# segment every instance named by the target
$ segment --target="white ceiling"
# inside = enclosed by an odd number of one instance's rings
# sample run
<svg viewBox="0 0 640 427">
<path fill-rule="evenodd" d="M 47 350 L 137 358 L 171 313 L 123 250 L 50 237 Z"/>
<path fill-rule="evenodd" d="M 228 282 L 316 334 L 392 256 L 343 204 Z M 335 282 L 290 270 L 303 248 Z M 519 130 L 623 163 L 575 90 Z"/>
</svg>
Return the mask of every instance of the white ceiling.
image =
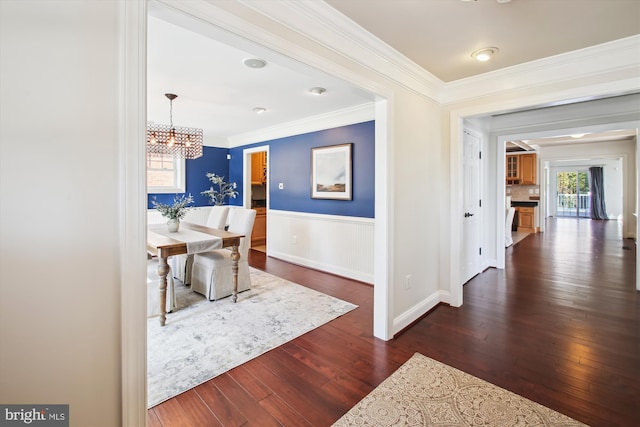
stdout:
<svg viewBox="0 0 640 427">
<path fill-rule="evenodd" d="M 364 104 L 372 104 L 373 96 L 339 79 L 334 78 L 259 47 L 249 45 L 245 51 L 214 40 L 206 28 L 194 25 L 188 30 L 152 16 L 148 19 L 147 86 L 147 115 L 149 121 L 168 124 L 170 104 L 164 93 L 173 93 L 179 96 L 173 102 L 173 121 L 176 126 L 203 128 L 205 145 L 226 146 L 228 137 L 234 136 Z M 260 69 L 246 67 L 242 62 L 248 58 L 260 58 L 266 60 L 267 65 Z M 321 96 L 312 95 L 308 90 L 314 87 L 323 87 L 327 91 Z M 252 110 L 256 107 L 267 108 L 266 112 L 258 115 Z"/>
<path fill-rule="evenodd" d="M 210 26 L 195 20 L 173 24 L 176 20 L 151 7 L 148 28 L 148 121 L 167 124 L 169 120 L 169 102 L 164 93 L 176 93 L 178 97 L 173 104 L 174 125 L 204 128 L 205 145 L 226 146 L 230 137 L 373 102 L 374 96 L 344 82 L 246 41 L 231 40 Z M 443 81 L 450 81 L 622 38 L 640 33 L 640 0 L 513 0 L 503 3 L 493 0 L 325 0 L 332 6 Z M 479 63 L 470 57 L 471 52 L 485 46 L 498 46 L 499 52 L 488 63 Z M 255 57 L 265 59 L 268 65 L 260 70 L 243 66 L 243 59 Z M 323 96 L 313 96 L 307 91 L 316 85 L 327 89 Z M 268 110 L 259 116 L 253 112 L 253 107 L 263 107 Z"/>
</svg>

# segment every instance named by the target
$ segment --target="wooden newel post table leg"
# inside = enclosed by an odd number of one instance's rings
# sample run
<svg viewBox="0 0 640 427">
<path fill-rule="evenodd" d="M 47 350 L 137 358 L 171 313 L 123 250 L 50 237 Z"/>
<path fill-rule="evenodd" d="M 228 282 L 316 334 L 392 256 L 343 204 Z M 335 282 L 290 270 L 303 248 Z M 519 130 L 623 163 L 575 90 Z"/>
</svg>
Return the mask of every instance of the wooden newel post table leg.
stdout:
<svg viewBox="0 0 640 427">
<path fill-rule="evenodd" d="M 232 248 L 231 258 L 232 262 L 232 281 L 233 285 L 232 300 L 233 303 L 236 303 L 237 299 L 238 289 L 238 262 L 240 258 L 240 254 L 239 254 L 237 245 L 233 245 Z"/>
<path fill-rule="evenodd" d="M 159 256 L 159 259 L 157 272 L 160 278 L 159 285 L 159 291 L 160 325 L 164 327 L 166 320 L 166 304 L 167 282 L 167 276 L 170 270 L 167 261 L 167 257 L 163 257 Z"/>
</svg>

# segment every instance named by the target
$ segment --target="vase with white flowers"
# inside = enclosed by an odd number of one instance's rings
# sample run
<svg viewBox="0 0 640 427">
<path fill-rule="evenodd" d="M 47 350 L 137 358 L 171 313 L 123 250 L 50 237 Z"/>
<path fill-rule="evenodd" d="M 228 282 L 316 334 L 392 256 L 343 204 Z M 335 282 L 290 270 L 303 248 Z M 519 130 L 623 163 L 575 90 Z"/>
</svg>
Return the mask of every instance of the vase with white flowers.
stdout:
<svg viewBox="0 0 640 427">
<path fill-rule="evenodd" d="M 213 185 L 211 186 L 209 190 L 200 193 L 209 197 L 209 203 L 218 206 L 223 204 L 225 198 L 235 198 L 238 193 L 236 190 L 237 186 L 235 182 L 224 182 L 224 176 L 219 176 L 214 173 L 207 173 L 206 175 Z M 214 188 L 214 184 L 218 188 Z"/>
<path fill-rule="evenodd" d="M 164 217 L 168 219 L 167 225 L 169 232 L 177 232 L 179 228 L 180 222 L 186 215 L 188 211 L 193 206 L 188 206 L 193 202 L 193 198 L 192 194 L 179 196 L 175 194 L 173 204 L 166 204 L 155 201 L 155 196 L 151 203 L 155 209 Z"/>
</svg>

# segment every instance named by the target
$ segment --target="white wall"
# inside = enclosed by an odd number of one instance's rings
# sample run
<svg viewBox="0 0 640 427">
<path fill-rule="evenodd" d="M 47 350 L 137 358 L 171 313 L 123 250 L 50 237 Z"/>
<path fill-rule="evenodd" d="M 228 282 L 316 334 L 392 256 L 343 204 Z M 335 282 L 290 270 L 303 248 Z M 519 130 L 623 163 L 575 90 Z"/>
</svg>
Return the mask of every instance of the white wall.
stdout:
<svg viewBox="0 0 640 427">
<path fill-rule="evenodd" d="M 439 302 L 440 290 L 445 290 L 438 279 L 440 259 L 440 235 L 439 223 L 443 205 L 444 190 L 441 185 L 441 134 L 440 130 L 441 110 L 437 104 L 404 90 L 396 89 L 398 94 L 395 99 L 394 121 L 396 133 L 392 141 L 394 153 L 392 167 L 393 217 L 393 233 L 392 248 L 394 273 L 391 280 L 394 333 L 399 331 Z M 407 288 L 407 277 L 411 284 Z"/>
<path fill-rule="evenodd" d="M 121 385 L 118 156 L 119 126 L 119 4 L 107 0 L 99 2 L 4 0 L 0 3 L 1 83 L 0 191 L 2 195 L 0 228 L 0 403 L 70 404 L 71 426 L 116 426 L 121 424 Z"/>
</svg>

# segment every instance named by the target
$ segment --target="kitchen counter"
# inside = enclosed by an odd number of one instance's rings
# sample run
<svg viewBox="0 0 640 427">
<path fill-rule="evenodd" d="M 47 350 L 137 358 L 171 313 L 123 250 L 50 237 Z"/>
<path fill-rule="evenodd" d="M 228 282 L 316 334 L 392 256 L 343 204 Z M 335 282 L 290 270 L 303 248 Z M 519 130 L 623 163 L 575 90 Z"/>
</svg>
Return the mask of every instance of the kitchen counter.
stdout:
<svg viewBox="0 0 640 427">
<path fill-rule="evenodd" d="M 538 202 L 536 201 L 516 201 L 512 200 L 511 202 L 511 206 L 516 207 L 536 207 L 538 206 Z"/>
</svg>

